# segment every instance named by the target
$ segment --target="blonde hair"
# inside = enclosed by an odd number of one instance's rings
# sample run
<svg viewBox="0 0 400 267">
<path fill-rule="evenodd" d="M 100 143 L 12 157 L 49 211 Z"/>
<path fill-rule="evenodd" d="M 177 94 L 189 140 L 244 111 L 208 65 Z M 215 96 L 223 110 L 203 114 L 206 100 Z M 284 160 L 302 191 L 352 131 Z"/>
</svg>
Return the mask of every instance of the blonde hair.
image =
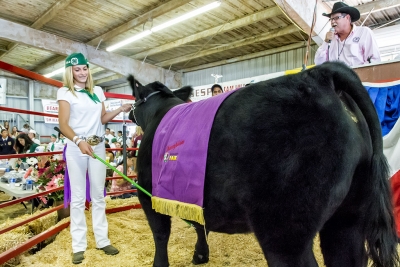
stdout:
<svg viewBox="0 0 400 267">
<path fill-rule="evenodd" d="M 65 70 L 63 78 L 64 83 L 64 87 L 67 87 L 71 93 L 75 96 L 76 96 L 74 86 L 73 71 L 72 66 L 68 66 L 70 67 L 66 67 Z M 88 66 L 88 76 L 86 81 L 85 88 L 86 89 L 88 90 L 90 94 L 94 94 L 93 93 L 94 84 L 90 69 Z"/>
<path fill-rule="evenodd" d="M 144 134 L 144 133 L 141 127 L 139 126 L 137 126 L 136 129 L 136 136 L 139 136 Z"/>
</svg>

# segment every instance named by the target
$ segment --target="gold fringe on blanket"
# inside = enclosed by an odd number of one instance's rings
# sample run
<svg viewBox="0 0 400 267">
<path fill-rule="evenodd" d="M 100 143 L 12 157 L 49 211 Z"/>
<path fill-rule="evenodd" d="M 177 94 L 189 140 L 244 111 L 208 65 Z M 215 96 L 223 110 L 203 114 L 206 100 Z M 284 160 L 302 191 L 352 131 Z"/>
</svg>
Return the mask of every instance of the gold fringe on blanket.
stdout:
<svg viewBox="0 0 400 267">
<path fill-rule="evenodd" d="M 165 199 L 153 196 L 152 197 L 152 208 L 156 211 L 162 214 L 179 217 L 180 218 L 197 222 L 203 225 L 205 224 L 203 212 L 203 208 L 194 204 L 190 204 L 181 202 L 174 200 Z"/>
</svg>

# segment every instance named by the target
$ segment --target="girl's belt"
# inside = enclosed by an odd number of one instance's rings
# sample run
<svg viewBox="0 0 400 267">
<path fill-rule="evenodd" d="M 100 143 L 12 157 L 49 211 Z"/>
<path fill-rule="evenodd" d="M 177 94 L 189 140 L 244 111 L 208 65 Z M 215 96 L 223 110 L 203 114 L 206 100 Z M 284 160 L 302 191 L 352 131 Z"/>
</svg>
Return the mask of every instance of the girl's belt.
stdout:
<svg viewBox="0 0 400 267">
<path fill-rule="evenodd" d="M 103 142 L 105 138 L 103 137 L 98 136 L 94 135 L 92 135 L 87 137 L 79 136 L 79 138 L 85 141 L 90 145 L 92 146 L 97 145 L 102 142 Z"/>
</svg>

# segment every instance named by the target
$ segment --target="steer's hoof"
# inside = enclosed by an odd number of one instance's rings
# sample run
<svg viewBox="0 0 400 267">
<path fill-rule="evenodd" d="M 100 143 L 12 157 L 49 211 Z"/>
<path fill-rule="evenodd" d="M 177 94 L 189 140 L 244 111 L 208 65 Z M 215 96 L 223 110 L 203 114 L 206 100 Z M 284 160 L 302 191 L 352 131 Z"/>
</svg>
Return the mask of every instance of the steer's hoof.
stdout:
<svg viewBox="0 0 400 267">
<path fill-rule="evenodd" d="M 192 263 L 196 265 L 201 264 L 207 263 L 209 260 L 208 254 L 207 256 L 196 254 L 193 255 Z"/>
</svg>

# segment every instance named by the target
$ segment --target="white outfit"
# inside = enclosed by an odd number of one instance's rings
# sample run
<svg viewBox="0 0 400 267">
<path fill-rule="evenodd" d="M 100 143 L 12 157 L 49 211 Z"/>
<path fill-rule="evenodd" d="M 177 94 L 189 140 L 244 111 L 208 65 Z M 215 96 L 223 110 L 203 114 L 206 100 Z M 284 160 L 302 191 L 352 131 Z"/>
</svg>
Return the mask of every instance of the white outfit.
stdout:
<svg viewBox="0 0 400 267">
<path fill-rule="evenodd" d="M 87 226 L 84 212 L 86 196 L 86 170 L 88 172 L 90 183 L 90 193 L 92 204 L 92 217 L 93 229 L 97 248 L 102 248 L 110 244 L 108 237 L 108 225 L 105 212 L 106 203 L 104 197 L 104 191 L 106 172 L 106 166 L 96 159 L 92 158 L 86 154 L 82 154 L 78 146 L 70 140 L 66 140 L 67 146 L 66 153 L 66 157 L 71 189 L 71 194 L 70 213 L 71 223 L 70 230 L 72 238 L 72 245 L 73 253 L 86 250 L 87 246 Z M 104 128 L 101 122 L 102 103 L 95 102 L 89 98 L 87 94 L 76 92 L 76 98 L 67 88 L 63 87 L 58 90 L 57 95 L 57 101 L 64 100 L 70 104 L 70 112 L 69 125 L 77 136 L 88 136 L 93 135 L 102 136 L 104 133 Z M 105 155 L 104 142 L 92 147 L 96 155 L 105 160 Z M 94 92 L 101 102 L 105 100 L 104 93 L 100 87 L 94 86 Z"/>
<path fill-rule="evenodd" d="M 112 138 L 113 138 L 115 137 L 111 134 L 110 134 L 103 136 L 109 140 L 109 143 L 111 143 Z"/>
<path fill-rule="evenodd" d="M 32 141 L 37 144 L 40 145 L 40 141 L 38 139 L 34 138 L 33 137 Z"/>
<path fill-rule="evenodd" d="M 371 63 L 377 63 L 381 62 L 379 48 L 372 31 L 367 27 L 354 25 L 349 35 L 345 40 L 341 41 L 336 33 L 330 44 L 324 42 L 317 50 L 314 61 L 316 65 L 321 64 L 326 61 L 332 61 L 339 60 L 350 66 L 356 66 L 368 64 L 368 58 Z"/>
<path fill-rule="evenodd" d="M 67 138 L 62 138 L 64 139 L 57 139 L 56 142 L 57 143 L 64 145 L 66 144 L 66 142 Z"/>
<path fill-rule="evenodd" d="M 56 144 L 55 146 L 56 142 L 49 142 L 46 148 L 46 151 L 50 152 L 55 151 L 56 151 Z M 54 144 L 54 148 L 55 149 L 51 150 L 53 144 Z"/>
</svg>

